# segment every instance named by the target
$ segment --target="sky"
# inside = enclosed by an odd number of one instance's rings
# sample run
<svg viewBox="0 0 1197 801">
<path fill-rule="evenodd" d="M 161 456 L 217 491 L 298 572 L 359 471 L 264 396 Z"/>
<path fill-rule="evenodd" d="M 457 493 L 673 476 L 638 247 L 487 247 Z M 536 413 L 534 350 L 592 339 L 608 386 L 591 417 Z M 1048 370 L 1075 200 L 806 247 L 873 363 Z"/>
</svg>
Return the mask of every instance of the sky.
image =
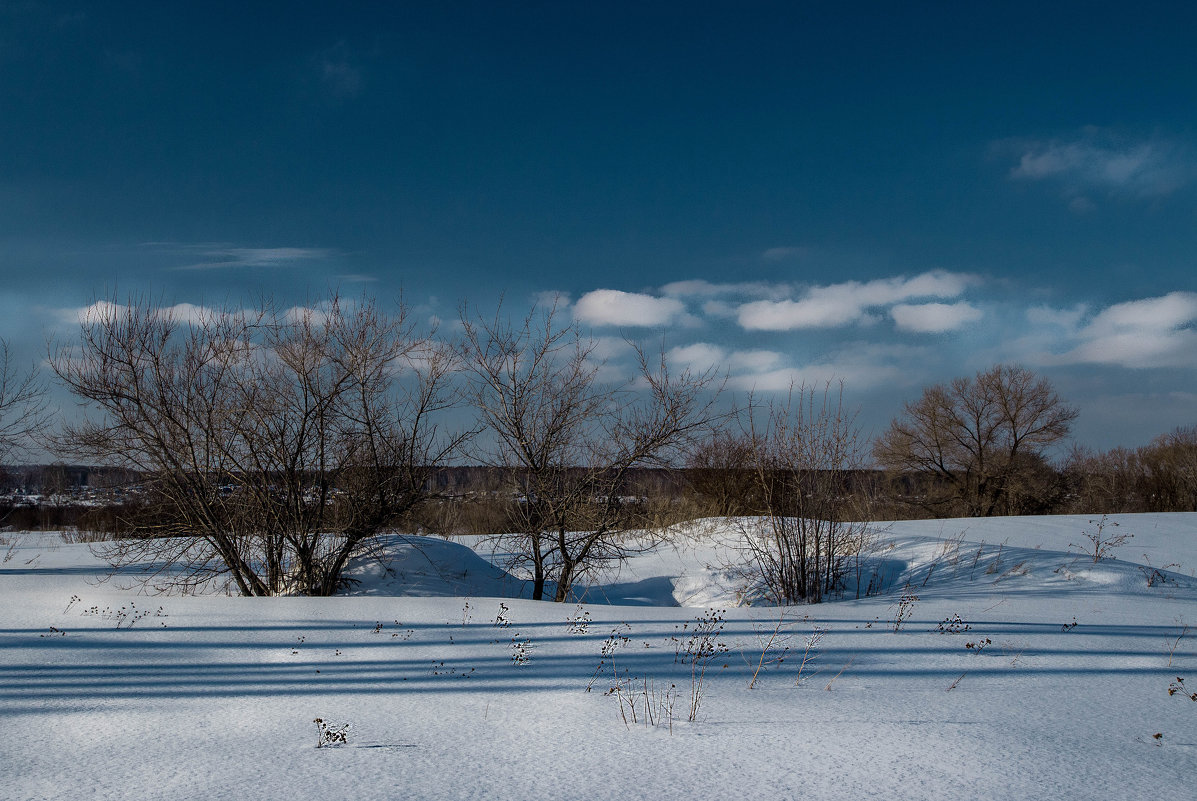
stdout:
<svg viewBox="0 0 1197 801">
<path fill-rule="evenodd" d="M 1079 412 L 1074 439 L 1091 447 L 1135 446 L 1197 419 L 1197 6 L 1168 3 L 355 3 L 313 9 L 298 3 L 0 2 L 0 333 L 22 363 L 44 363 L 48 344 L 77 337 L 81 311 L 96 302 L 147 296 L 165 306 L 312 305 L 332 292 L 406 302 L 417 316 L 452 336 L 460 307 L 517 315 L 557 295 L 566 314 L 599 339 L 614 371 L 629 367 L 627 339 L 663 347 L 675 365 L 725 370 L 730 394 L 768 393 L 840 379 L 867 435 L 877 433 L 928 385 L 1014 361 L 1045 376 Z"/>
</svg>

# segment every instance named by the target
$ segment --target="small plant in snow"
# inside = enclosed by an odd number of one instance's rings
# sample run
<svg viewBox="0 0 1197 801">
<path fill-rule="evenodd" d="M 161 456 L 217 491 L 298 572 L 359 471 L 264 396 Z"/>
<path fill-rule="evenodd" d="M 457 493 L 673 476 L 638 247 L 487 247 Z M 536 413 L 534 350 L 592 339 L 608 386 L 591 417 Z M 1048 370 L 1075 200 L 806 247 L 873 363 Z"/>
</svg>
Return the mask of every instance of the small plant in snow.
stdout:
<svg viewBox="0 0 1197 801">
<path fill-rule="evenodd" d="M 668 688 L 659 688 L 651 678 L 638 679 L 627 677 L 622 680 L 617 680 L 604 695 L 616 697 L 621 717 L 627 727 L 643 722 L 646 727 L 667 726 L 671 735 L 673 730 L 674 709 L 677 696 L 676 685 L 671 683 Z"/>
<path fill-rule="evenodd" d="M 975 641 L 970 641 L 965 643 L 965 648 L 975 652 L 979 652 L 993 643 L 992 641 L 988 636 Z"/>
<path fill-rule="evenodd" d="M 672 638 L 675 644 L 675 663 L 680 662 L 684 663 L 726 652 L 727 646 L 717 640 L 726 624 L 724 618 L 725 610 L 710 608 L 693 622 L 682 624 L 681 632 L 690 634 L 688 639 L 676 636 Z"/>
<path fill-rule="evenodd" d="M 1190 626 L 1184 623 L 1182 618 L 1177 621 L 1182 627 L 1176 639 L 1167 641 L 1168 653 L 1168 667 L 1171 667 L 1175 650 L 1178 648 L 1181 641 L 1190 630 Z"/>
<path fill-rule="evenodd" d="M 1071 622 L 1062 625 L 1061 631 L 1066 632 L 1070 631 L 1076 628 L 1079 624 L 1074 616 Z"/>
<path fill-rule="evenodd" d="M 1166 585 L 1170 580 L 1164 571 L 1180 568 L 1179 563 L 1171 563 L 1158 568 L 1151 565 L 1147 554 L 1142 554 L 1146 564 L 1139 566 L 1139 570 L 1143 573 L 1149 588 L 1154 587 L 1157 583 Z"/>
<path fill-rule="evenodd" d="M 615 657 L 616 652 L 630 643 L 630 637 L 622 633 L 619 628 L 615 628 L 600 648 L 601 659 L 585 690 L 589 693 L 598 679 L 605 671 L 609 663 L 616 680 L 618 682 L 618 669 Z M 630 624 L 625 623 L 621 625 L 625 631 L 631 631 Z"/>
<path fill-rule="evenodd" d="M 493 625 L 498 628 L 507 628 L 511 622 L 506 614 L 509 610 L 506 604 L 500 601 L 499 610 L 495 618 Z"/>
<path fill-rule="evenodd" d="M 1083 553 L 1087 556 L 1092 556 L 1094 564 L 1106 558 L 1112 558 L 1112 552 L 1135 535 L 1128 533 L 1115 534 L 1107 532 L 1107 528 L 1119 528 L 1119 523 L 1115 521 L 1109 521 L 1107 515 L 1103 515 L 1098 521 L 1088 521 L 1093 530 L 1086 530 L 1081 532 L 1089 544 L 1086 546 L 1082 545 L 1070 544 L 1069 548 L 1081 548 Z"/>
<path fill-rule="evenodd" d="M 317 748 L 329 746 L 346 744 L 350 724 L 346 723 L 339 726 L 332 725 L 320 718 L 315 718 L 313 722 L 316 724 L 319 734 Z"/>
<path fill-rule="evenodd" d="M 789 630 L 794 622 L 786 620 L 786 609 L 782 607 L 777 621 L 771 631 L 763 630 L 754 623 L 754 627 L 760 647 L 759 659 L 754 667 L 745 655 L 745 661 L 754 669 L 748 683 L 748 689 L 753 689 L 761 672 L 765 670 L 767 666 L 779 665 L 783 663 L 790 648 L 789 643 L 792 636 Z"/>
<path fill-rule="evenodd" d="M 168 616 L 161 605 L 154 613 L 147 610 L 138 610 L 134 602 L 130 602 L 127 607 L 123 605 L 115 611 L 110 607 L 106 607 L 102 610 L 95 606 L 88 608 L 81 613 L 82 616 L 98 616 L 110 621 L 115 620 L 118 629 L 123 626 L 130 628 L 138 622 L 149 617 L 163 618 Z M 161 627 L 166 627 L 166 622 L 161 622 Z"/>
<path fill-rule="evenodd" d="M 972 628 L 970 624 L 962 620 L 959 614 L 955 614 L 950 617 L 940 622 L 937 626 L 938 633 L 953 634 L 959 634 L 967 632 Z"/>
<path fill-rule="evenodd" d="M 82 600 L 79 596 L 73 594 L 70 598 L 68 603 L 62 614 L 66 614 L 76 603 L 80 603 Z"/>
<path fill-rule="evenodd" d="M 1177 677 L 1175 681 L 1170 683 L 1168 691 L 1169 697 L 1179 694 L 1187 697 L 1192 701 L 1197 702 L 1197 692 L 1192 692 L 1184 686 L 1184 678 Z"/>
<path fill-rule="evenodd" d="M 532 646 L 531 642 L 526 639 L 519 639 L 518 633 L 511 639 L 511 658 L 513 663 L 517 666 L 526 666 L 530 661 Z"/>
<path fill-rule="evenodd" d="M 683 662 L 689 661 L 691 668 L 691 688 L 690 692 L 688 720 L 692 723 L 696 720 L 699 708 L 706 689 L 705 680 L 706 672 L 712 660 L 725 654 L 728 650 L 726 645 L 718 639 L 725 625 L 724 611 L 711 608 L 694 622 L 690 639 L 685 642 L 675 660 L 680 657 Z"/>
<path fill-rule="evenodd" d="M 795 686 L 799 686 L 803 678 L 803 673 L 809 663 L 810 665 L 817 657 L 820 644 L 827 633 L 830 629 L 826 627 L 816 626 L 810 635 L 805 638 L 803 655 L 800 662 L 796 679 Z"/>
<path fill-rule="evenodd" d="M 891 624 L 894 632 L 898 632 L 904 623 L 909 618 L 913 611 L 915 604 L 919 601 L 919 596 L 911 591 L 908 584 L 906 590 L 899 600 L 894 606 L 895 610 L 895 615 Z"/>
<path fill-rule="evenodd" d="M 591 621 L 591 617 L 588 611 L 580 604 L 579 604 L 574 615 L 567 619 L 568 625 L 567 632 L 572 635 L 583 635 L 587 634 L 589 625 Z"/>
</svg>

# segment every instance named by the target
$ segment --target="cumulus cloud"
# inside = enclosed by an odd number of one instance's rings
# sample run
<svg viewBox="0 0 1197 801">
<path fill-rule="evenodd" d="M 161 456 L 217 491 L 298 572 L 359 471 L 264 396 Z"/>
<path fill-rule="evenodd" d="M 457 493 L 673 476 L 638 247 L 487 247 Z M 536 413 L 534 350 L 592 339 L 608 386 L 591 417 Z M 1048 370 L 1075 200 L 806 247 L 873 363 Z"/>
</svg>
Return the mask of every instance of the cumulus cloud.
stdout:
<svg viewBox="0 0 1197 801">
<path fill-rule="evenodd" d="M 1109 307 L 1096 315 L 1088 327 L 1089 331 L 1096 335 L 1101 335 L 1124 332 L 1130 333 L 1148 330 L 1170 330 L 1194 322 L 1197 318 L 1197 293 L 1187 292 L 1174 292 L 1165 296 L 1120 303 Z"/>
<path fill-rule="evenodd" d="M 574 305 L 573 312 L 575 319 L 592 325 L 601 326 L 651 327 L 668 325 L 685 319 L 685 305 L 676 298 L 660 298 L 645 294 L 623 292 L 618 290 L 600 289 L 583 294 Z"/>
<path fill-rule="evenodd" d="M 944 271 L 932 271 L 912 277 L 903 276 L 866 282 L 851 281 L 838 284 L 811 287 L 797 300 L 763 300 L 742 304 L 737 311 L 738 323 L 747 330 L 785 330 L 838 327 L 871 321 L 870 310 L 917 298 L 956 298 L 976 279 L 972 276 Z"/>
<path fill-rule="evenodd" d="M 1092 209 L 1094 204 L 1083 193 L 1094 190 L 1125 196 L 1151 197 L 1169 194 L 1193 179 L 1195 173 L 1193 165 L 1177 145 L 1157 139 L 1133 141 L 1096 128 L 1088 128 L 1072 139 L 1030 140 L 1008 143 L 1019 154 L 1017 164 L 1011 169 L 1010 176 L 1015 180 L 1056 182 L 1062 187 L 1074 211 L 1083 213 Z"/>
<path fill-rule="evenodd" d="M 1039 329 L 1024 336 L 1015 345 L 1040 345 L 1040 349 L 1027 355 L 1027 360 L 1038 364 L 1097 364 L 1134 368 L 1197 367 L 1197 292 L 1174 292 L 1167 295 L 1118 303 L 1097 312 L 1084 322 L 1085 307 L 1061 310 L 1037 308 L 1028 311 L 1027 320 Z"/>
<path fill-rule="evenodd" d="M 891 308 L 890 312 L 899 330 L 917 333 L 944 333 L 957 330 L 969 323 L 982 319 L 983 311 L 966 302 L 951 304 L 937 303 L 915 304 L 898 304 Z"/>
</svg>

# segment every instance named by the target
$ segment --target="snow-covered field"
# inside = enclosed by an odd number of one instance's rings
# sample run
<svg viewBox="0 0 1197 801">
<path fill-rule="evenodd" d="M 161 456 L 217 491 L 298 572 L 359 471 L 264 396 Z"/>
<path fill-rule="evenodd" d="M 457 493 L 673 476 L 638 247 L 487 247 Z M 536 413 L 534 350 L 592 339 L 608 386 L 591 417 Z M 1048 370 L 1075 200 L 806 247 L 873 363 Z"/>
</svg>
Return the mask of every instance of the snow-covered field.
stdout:
<svg viewBox="0 0 1197 801">
<path fill-rule="evenodd" d="M 412 799 L 861 798 L 1177 799 L 1191 797 L 1197 759 L 1197 704 L 1168 688 L 1180 676 L 1197 692 L 1197 629 L 1197 582 L 1197 514 L 1112 516 L 1133 539 L 1100 564 L 1077 553 L 1088 517 L 1054 517 L 904 522 L 889 526 L 877 558 L 887 579 L 885 595 L 788 609 L 777 641 L 753 689 L 748 686 L 780 610 L 734 607 L 737 587 L 722 569 L 721 528 L 648 553 L 587 589 L 584 606 L 519 600 L 522 585 L 492 565 L 487 551 L 438 540 L 394 541 L 382 561 L 359 564 L 354 594 L 330 599 L 146 596 L 125 576 L 102 582 L 105 570 L 84 545 L 68 545 L 52 534 L 6 535 L 0 550 L 0 799 Z M 696 624 L 712 608 L 725 611 L 694 722 L 688 722 L 694 667 L 685 654 Z M 319 748 L 315 718 L 349 727 L 346 744 Z M 644 687 L 659 704 L 674 705 L 655 726 L 644 723 Z M 640 701 L 636 722 L 624 720 L 632 700 Z M 919 600 L 899 605 L 905 591 Z"/>
</svg>

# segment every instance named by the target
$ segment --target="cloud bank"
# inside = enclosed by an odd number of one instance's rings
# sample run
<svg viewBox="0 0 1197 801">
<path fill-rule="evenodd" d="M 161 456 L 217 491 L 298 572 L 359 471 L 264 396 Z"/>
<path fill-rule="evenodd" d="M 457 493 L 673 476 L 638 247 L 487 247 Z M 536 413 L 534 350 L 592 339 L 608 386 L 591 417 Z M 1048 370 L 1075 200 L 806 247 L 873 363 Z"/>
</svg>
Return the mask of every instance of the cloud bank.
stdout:
<svg viewBox="0 0 1197 801">
<path fill-rule="evenodd" d="M 957 298 L 976 279 L 971 276 L 943 271 L 932 271 L 912 277 L 903 276 L 866 282 L 852 281 L 808 288 L 799 299 L 753 301 L 743 304 L 737 309 L 737 322 L 745 330 L 770 331 L 840 327 L 863 322 L 875 322 L 874 310 L 916 298 Z M 917 315 L 906 315 L 910 320 Z"/>
</svg>

